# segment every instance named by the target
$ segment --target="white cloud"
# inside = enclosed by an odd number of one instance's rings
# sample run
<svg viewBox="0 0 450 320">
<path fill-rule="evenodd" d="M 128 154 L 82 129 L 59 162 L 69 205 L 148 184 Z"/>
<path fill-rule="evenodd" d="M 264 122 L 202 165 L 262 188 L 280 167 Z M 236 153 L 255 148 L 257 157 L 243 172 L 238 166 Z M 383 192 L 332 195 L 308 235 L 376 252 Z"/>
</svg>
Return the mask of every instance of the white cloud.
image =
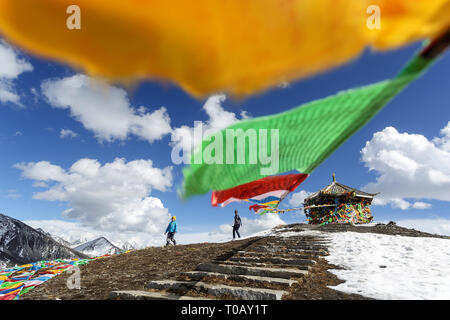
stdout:
<svg viewBox="0 0 450 320">
<path fill-rule="evenodd" d="M 36 181 L 32 183 L 32 186 L 35 187 L 41 187 L 45 188 L 48 187 L 48 184 L 42 181 Z"/>
<path fill-rule="evenodd" d="M 144 232 L 152 234 L 161 233 L 170 215 L 159 198 L 150 196 L 152 190 L 168 191 L 172 184 L 172 167 L 167 167 L 163 169 L 155 168 L 151 160 L 137 160 L 126 162 L 126 160 L 117 158 L 113 162 L 102 165 L 95 159 L 81 159 L 76 162 L 67 170 L 46 161 L 15 164 L 15 168 L 22 170 L 23 177 L 33 180 L 35 186 L 46 188 L 46 190 L 34 193 L 33 198 L 42 200 L 66 202 L 69 208 L 63 212 L 63 216 L 79 221 L 82 226 L 87 226 L 103 232 Z"/>
<path fill-rule="evenodd" d="M 25 72 L 34 70 L 33 69 L 32 65 L 24 59 L 19 56 L 19 53 L 4 41 L 0 39 L 0 102 L 10 102 L 15 104 L 19 106 L 22 106 L 20 102 L 20 97 L 14 89 L 13 81 L 18 78 L 19 75 Z"/>
<path fill-rule="evenodd" d="M 15 93 L 11 82 L 9 81 L 5 81 L 0 78 L 0 102 L 11 102 L 17 105 L 21 106 L 20 101 L 20 96 Z"/>
<path fill-rule="evenodd" d="M 146 108 L 142 106 L 135 110 L 131 107 L 127 92 L 123 89 L 109 85 L 97 79 L 90 78 L 84 75 L 78 74 L 73 76 L 61 79 L 51 79 L 42 83 L 41 88 L 44 95 L 52 106 L 56 108 L 69 109 L 73 118 L 82 123 L 85 128 L 94 132 L 96 138 L 100 141 L 124 140 L 132 134 L 151 143 L 156 140 L 171 132 L 170 118 L 165 107 L 151 112 L 146 112 Z"/>
<path fill-rule="evenodd" d="M 68 137 L 73 138 L 79 135 L 75 132 L 69 129 L 61 129 L 60 132 L 60 138 L 64 138 Z"/>
<path fill-rule="evenodd" d="M 372 205 L 377 205 L 384 206 L 389 204 L 391 207 L 396 208 L 403 210 L 412 209 L 428 209 L 432 207 L 433 206 L 429 203 L 422 202 L 420 201 L 414 202 L 410 202 L 400 198 L 392 198 L 380 197 L 378 196 L 373 199 Z"/>
<path fill-rule="evenodd" d="M 17 199 L 21 198 L 21 193 L 20 195 L 16 189 L 10 189 L 8 190 L 7 190 L 6 194 L 6 198 L 13 199 Z"/>
<path fill-rule="evenodd" d="M 209 117 L 209 119 L 206 123 L 206 128 L 204 128 L 205 132 L 207 130 L 213 133 L 221 130 L 238 121 L 236 115 L 232 112 L 227 111 L 222 107 L 222 103 L 226 100 L 226 96 L 222 94 L 223 95 L 214 95 L 208 98 L 203 107 L 203 108 Z M 240 114 L 246 116 L 246 112 Z"/>
<path fill-rule="evenodd" d="M 440 131 L 441 137 L 437 137 L 433 139 L 433 142 L 443 150 L 448 151 L 450 152 L 450 120 L 449 122 L 446 127 L 445 127 Z"/>
<path fill-rule="evenodd" d="M 312 194 L 312 192 L 308 192 L 303 190 L 300 191 L 292 194 L 292 195 L 288 202 L 289 205 L 293 207 L 296 207 L 303 206 L 304 200 L 306 198 Z"/>
<path fill-rule="evenodd" d="M 369 141 L 361 151 L 363 161 L 365 166 L 379 174 L 375 182 L 368 183 L 363 189 L 371 192 L 381 192 L 375 199 L 374 204 L 383 205 L 389 204 L 393 206 L 404 210 L 409 208 L 420 209 L 430 208 L 431 204 L 420 202 L 411 202 L 406 199 L 424 199 L 450 201 L 450 121 L 441 132 L 441 136 L 430 141 L 422 135 L 418 134 L 400 133 L 393 127 L 388 127 L 381 131 L 374 134 L 373 138 Z"/>
<path fill-rule="evenodd" d="M 47 161 L 41 161 L 37 163 L 31 162 L 27 164 L 23 163 L 17 164 L 13 166 L 23 171 L 23 176 L 29 179 L 35 180 L 39 182 L 50 181 L 57 181 L 59 182 L 63 180 L 65 175 L 64 169 L 58 166 L 52 164 Z"/>
<path fill-rule="evenodd" d="M 192 147 L 196 146 L 201 142 L 202 138 L 219 131 L 227 127 L 236 122 L 249 118 L 248 112 L 242 110 L 240 114 L 241 118 L 239 120 L 235 113 L 224 110 L 222 106 L 223 102 L 226 100 L 226 96 L 222 94 L 218 95 L 214 95 L 209 97 L 203 106 L 203 108 L 209 118 L 205 123 L 199 121 L 195 123 L 194 127 L 182 126 L 173 130 L 171 134 L 171 141 L 170 145 L 176 150 L 180 151 L 187 160 Z M 194 142 L 194 129 L 201 127 L 203 136 L 196 137 Z"/>
<path fill-rule="evenodd" d="M 255 219 L 248 219 L 244 217 L 242 219 L 243 226 L 241 227 L 242 231 L 242 235 L 248 235 L 273 228 L 273 227 L 286 224 L 280 217 L 279 214 L 273 213 L 267 213 Z"/>
<path fill-rule="evenodd" d="M 427 209 L 431 208 L 432 205 L 428 203 L 422 202 L 415 202 L 412 207 L 415 209 Z"/>
<path fill-rule="evenodd" d="M 390 199 L 391 206 L 395 208 L 398 208 L 402 210 L 405 210 L 411 207 L 411 203 L 403 199 L 397 198 L 392 198 L 394 199 Z"/>
<path fill-rule="evenodd" d="M 265 213 L 267 214 L 259 216 L 255 219 L 250 219 L 243 217 L 241 217 L 242 222 L 242 226 L 240 227 L 239 232 L 241 236 L 245 236 L 260 232 L 261 231 L 267 230 L 279 225 L 285 224 L 278 214 Z M 232 222 L 229 224 L 223 224 L 219 226 L 219 231 L 215 231 L 214 233 L 220 233 L 226 235 L 232 235 Z"/>
</svg>

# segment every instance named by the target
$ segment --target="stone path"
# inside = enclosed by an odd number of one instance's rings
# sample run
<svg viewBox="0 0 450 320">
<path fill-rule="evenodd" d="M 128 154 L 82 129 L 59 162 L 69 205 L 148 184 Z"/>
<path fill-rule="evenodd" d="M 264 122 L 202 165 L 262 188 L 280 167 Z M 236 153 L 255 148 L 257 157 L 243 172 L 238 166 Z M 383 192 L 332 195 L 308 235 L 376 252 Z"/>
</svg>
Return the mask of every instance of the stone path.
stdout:
<svg viewBox="0 0 450 320">
<path fill-rule="evenodd" d="M 157 299 L 174 300 L 201 299 L 212 299 L 281 300 L 288 292 L 289 288 L 301 278 L 308 274 L 310 267 L 316 263 L 316 259 L 329 253 L 327 249 L 329 242 L 325 237 L 313 235 L 304 235 L 300 234 L 288 237 L 274 236 L 260 238 L 236 252 L 228 253 L 212 262 L 198 265 L 195 270 L 185 273 L 178 279 L 172 279 L 153 281 L 148 282 L 145 291 L 112 291 L 109 299 L 138 300 L 153 300 Z"/>
</svg>

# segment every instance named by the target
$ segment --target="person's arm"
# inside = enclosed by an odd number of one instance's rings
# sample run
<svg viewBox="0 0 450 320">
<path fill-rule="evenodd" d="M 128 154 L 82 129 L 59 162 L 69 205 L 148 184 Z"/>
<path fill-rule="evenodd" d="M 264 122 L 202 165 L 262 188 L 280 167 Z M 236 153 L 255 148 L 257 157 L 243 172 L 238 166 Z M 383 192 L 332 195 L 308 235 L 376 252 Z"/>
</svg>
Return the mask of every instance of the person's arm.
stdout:
<svg viewBox="0 0 450 320">
<path fill-rule="evenodd" d="M 169 222 L 169 225 L 168 225 L 164 234 L 166 234 L 169 230 L 170 224 Z"/>
<path fill-rule="evenodd" d="M 177 223 L 175 222 L 174 234 L 175 233 L 177 232 Z"/>
</svg>

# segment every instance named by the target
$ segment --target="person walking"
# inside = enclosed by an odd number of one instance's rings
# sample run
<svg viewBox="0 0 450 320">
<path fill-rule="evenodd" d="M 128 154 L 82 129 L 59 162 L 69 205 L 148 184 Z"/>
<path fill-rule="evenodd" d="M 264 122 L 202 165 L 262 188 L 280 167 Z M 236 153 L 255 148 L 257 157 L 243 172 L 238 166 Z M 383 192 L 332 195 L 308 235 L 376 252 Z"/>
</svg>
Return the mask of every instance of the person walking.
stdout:
<svg viewBox="0 0 450 320">
<path fill-rule="evenodd" d="M 172 216 L 172 218 L 169 224 L 166 229 L 165 234 L 167 233 L 167 239 L 166 246 L 168 246 L 172 240 L 174 246 L 175 244 L 176 246 L 176 241 L 174 238 L 174 236 L 177 231 L 177 225 L 175 221 L 176 220 L 176 216 Z"/>
<path fill-rule="evenodd" d="M 240 235 L 238 231 L 240 227 L 242 224 L 241 218 L 239 217 L 238 212 L 236 209 L 235 212 L 233 230 L 233 239 L 235 239 L 235 234 L 237 234 L 240 239 Z"/>
</svg>

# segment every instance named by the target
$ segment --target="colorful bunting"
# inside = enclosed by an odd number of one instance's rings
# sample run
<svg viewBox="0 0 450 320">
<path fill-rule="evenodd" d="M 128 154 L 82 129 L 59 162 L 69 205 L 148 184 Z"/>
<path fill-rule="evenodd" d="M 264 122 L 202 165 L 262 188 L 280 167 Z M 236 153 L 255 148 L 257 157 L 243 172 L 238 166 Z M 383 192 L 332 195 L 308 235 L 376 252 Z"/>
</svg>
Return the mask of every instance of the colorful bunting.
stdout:
<svg viewBox="0 0 450 320">
<path fill-rule="evenodd" d="M 35 263 L 22 265 L 8 269 L 0 270 L 0 300 L 18 300 L 23 294 L 49 280 L 55 276 L 64 272 L 76 265 L 82 265 L 87 264 L 92 261 L 104 258 L 111 255 L 104 255 L 87 259 L 74 259 L 70 260 L 62 259 L 58 259 L 51 261 L 40 261 Z M 130 251 L 126 251 L 123 253 L 127 253 Z"/>
<path fill-rule="evenodd" d="M 211 205 L 216 206 L 220 203 L 222 207 L 227 205 L 232 202 L 239 201 L 247 201 L 255 203 L 255 204 L 249 207 L 257 213 L 261 214 L 274 209 L 278 207 L 279 203 L 291 192 L 295 190 L 308 176 L 307 174 L 288 174 L 290 175 L 272 176 L 267 177 L 226 190 L 218 191 L 213 191 L 211 201 Z"/>
</svg>

